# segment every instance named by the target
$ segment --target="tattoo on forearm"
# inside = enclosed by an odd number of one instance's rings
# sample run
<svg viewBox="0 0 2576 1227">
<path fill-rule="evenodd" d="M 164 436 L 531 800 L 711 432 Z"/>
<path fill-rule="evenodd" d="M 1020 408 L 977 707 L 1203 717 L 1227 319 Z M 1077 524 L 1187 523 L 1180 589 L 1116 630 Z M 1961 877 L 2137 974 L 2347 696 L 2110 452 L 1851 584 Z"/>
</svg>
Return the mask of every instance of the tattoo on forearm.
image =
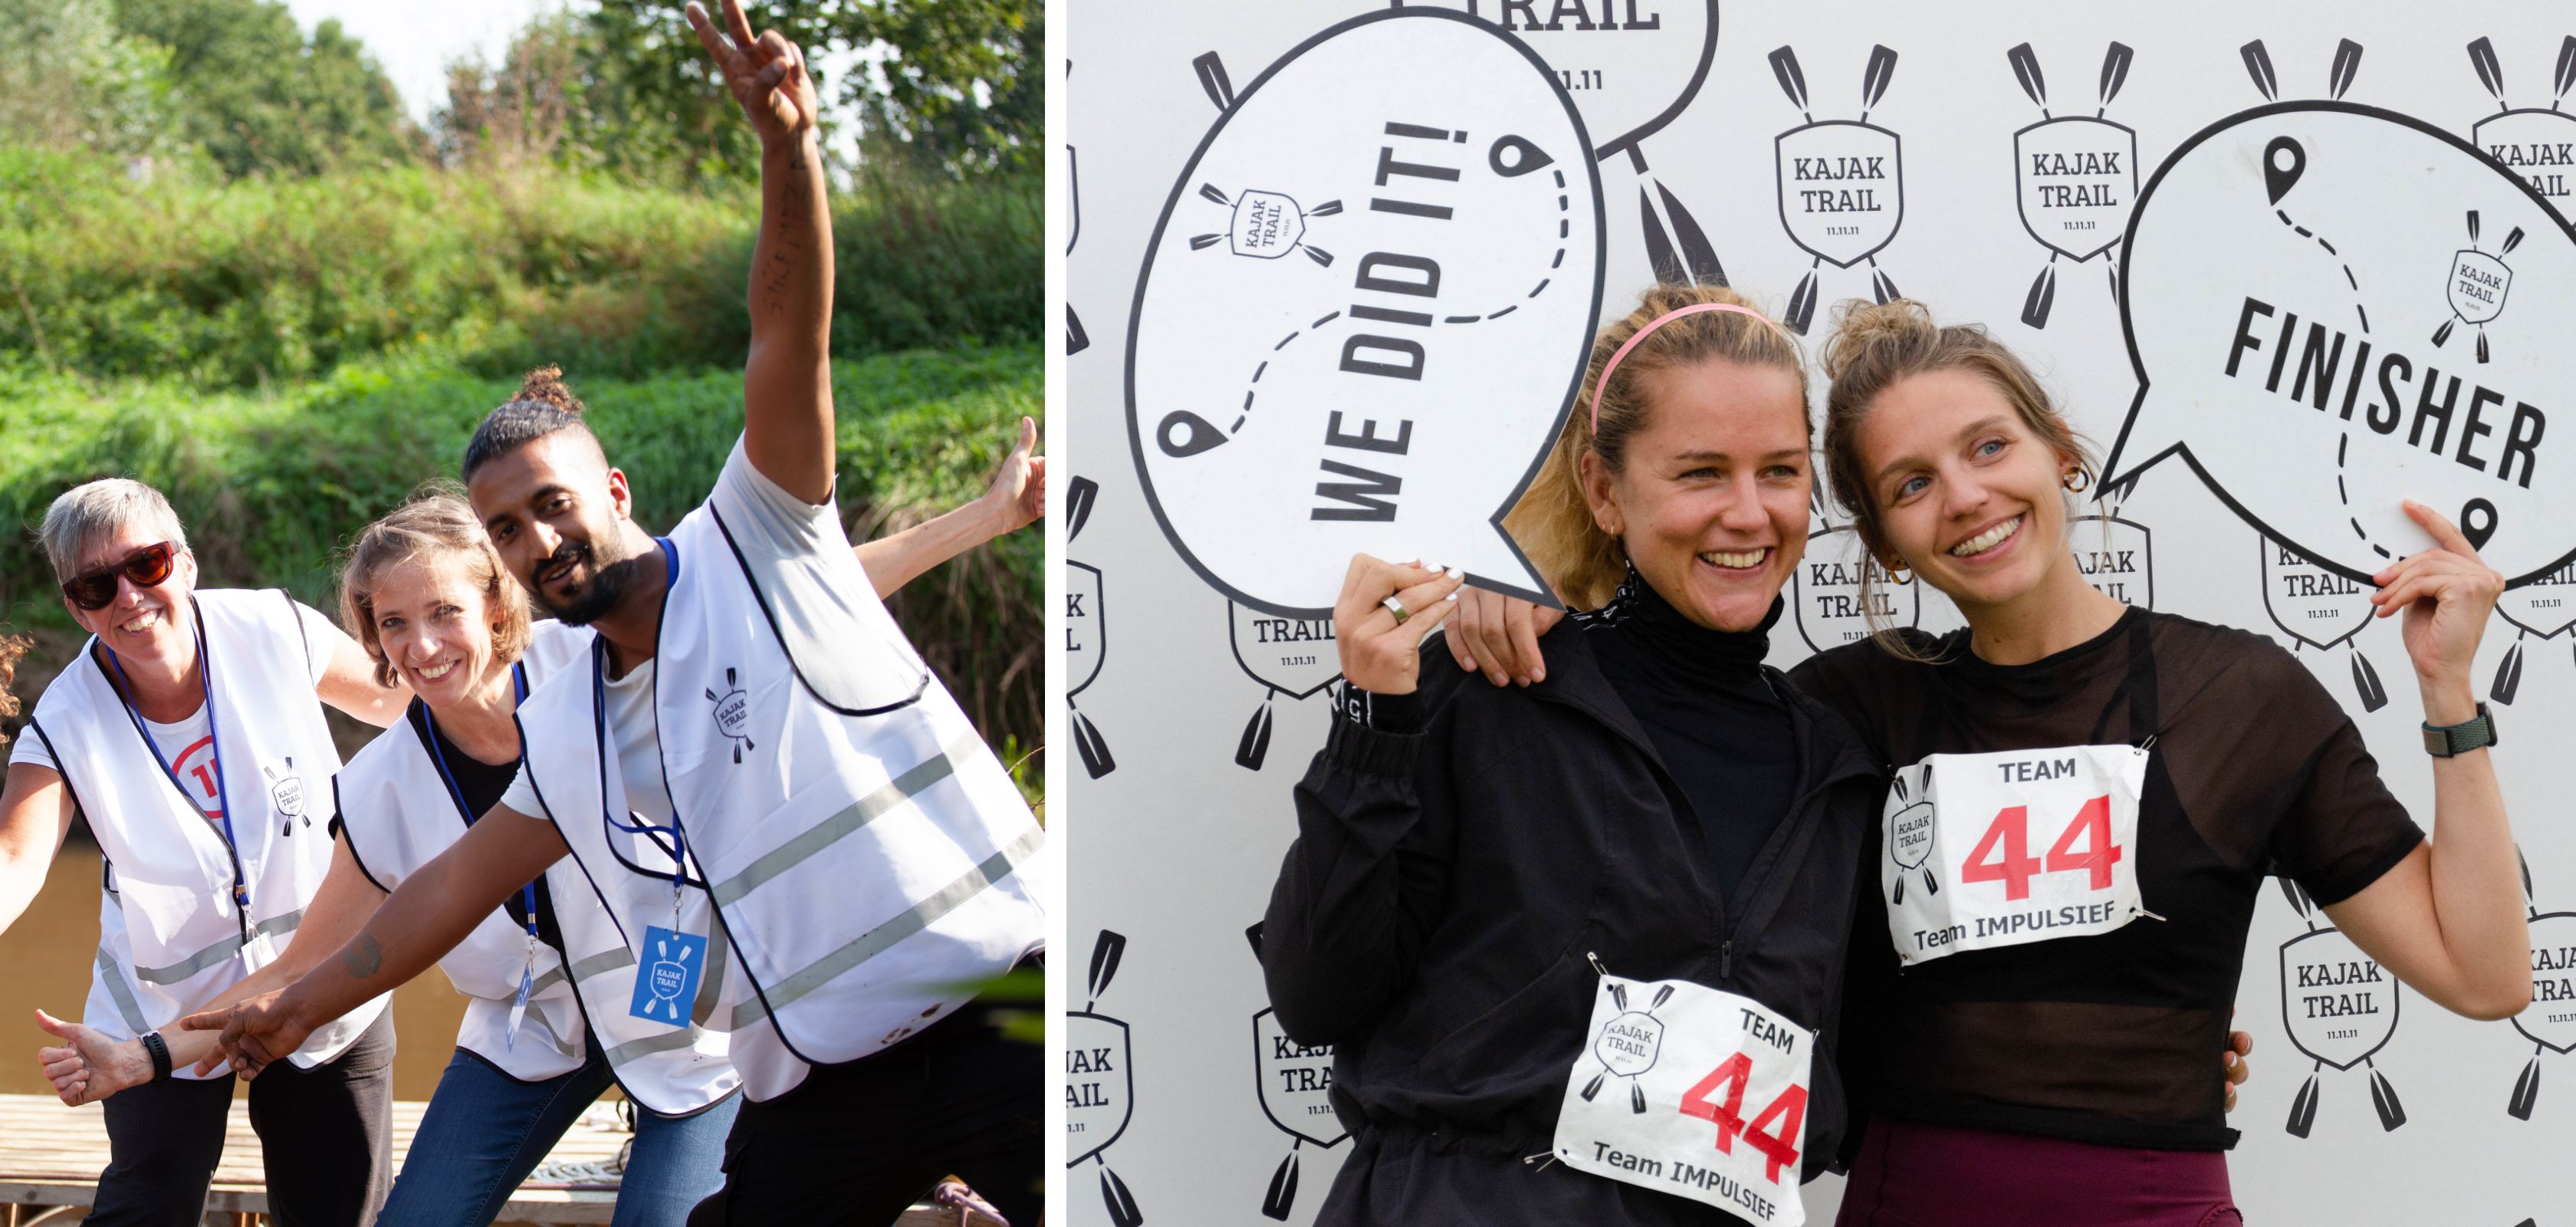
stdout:
<svg viewBox="0 0 2576 1227">
<path fill-rule="evenodd" d="M 383 953 L 379 942 L 371 935 L 362 934 L 357 940 L 355 947 L 342 956 L 343 966 L 353 978 L 364 979 L 371 977 L 381 968 Z"/>
</svg>

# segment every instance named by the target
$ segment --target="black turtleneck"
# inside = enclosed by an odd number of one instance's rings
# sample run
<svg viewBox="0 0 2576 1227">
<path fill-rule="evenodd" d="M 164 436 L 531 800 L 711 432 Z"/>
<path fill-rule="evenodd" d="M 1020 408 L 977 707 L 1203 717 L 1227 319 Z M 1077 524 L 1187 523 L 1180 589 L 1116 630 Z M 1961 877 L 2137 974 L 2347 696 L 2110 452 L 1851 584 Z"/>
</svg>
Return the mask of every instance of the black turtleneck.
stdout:
<svg viewBox="0 0 2576 1227">
<path fill-rule="evenodd" d="M 1740 633 L 1712 630 L 1692 622 L 1632 571 L 1608 605 L 1576 618 L 1612 686 L 1643 726 L 1704 832 L 1710 878 L 1721 892 L 1732 892 L 1794 800 L 1797 764 L 1789 711 L 1760 666 L 1768 651 L 1767 634 L 1784 608 L 1776 599 L 1760 626 Z"/>
</svg>

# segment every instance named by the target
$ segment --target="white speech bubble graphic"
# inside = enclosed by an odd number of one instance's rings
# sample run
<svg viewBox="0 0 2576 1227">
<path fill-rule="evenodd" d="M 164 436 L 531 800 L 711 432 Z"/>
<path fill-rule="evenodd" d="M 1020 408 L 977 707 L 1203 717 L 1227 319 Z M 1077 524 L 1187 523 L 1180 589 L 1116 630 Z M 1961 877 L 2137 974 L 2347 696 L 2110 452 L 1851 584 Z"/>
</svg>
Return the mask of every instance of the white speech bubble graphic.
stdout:
<svg viewBox="0 0 2576 1227">
<path fill-rule="evenodd" d="M 1598 134 L 1597 160 L 1634 150 L 1638 143 L 1667 125 L 1691 103 L 1706 80 L 1719 35 L 1719 0 L 1416 0 L 1414 7 L 1444 7 L 1495 22 L 1542 59 L 1573 98 L 1588 131 Z"/>
<path fill-rule="evenodd" d="M 1602 213 L 1594 161 L 1581 120 L 1552 71 L 1492 25 L 1441 9 L 1406 8 L 1336 24 L 1286 55 L 1235 97 L 1174 185 L 1139 277 L 1127 362 L 1129 437 L 1153 514 L 1187 563 L 1232 600 L 1283 617 L 1326 618 L 1354 552 L 1463 568 L 1480 587 L 1554 603 L 1501 524 L 1558 432 L 1588 357 L 1602 278 Z"/>
<path fill-rule="evenodd" d="M 2360 581 L 2431 542 L 2400 507 L 2411 498 L 2447 515 L 2512 584 L 2534 581 L 2576 555 L 2576 423 L 2565 410 L 2576 389 L 2576 347 L 2566 344 L 2566 320 L 2576 317 L 2576 236 L 2529 186 L 2454 136 L 2403 115 L 2345 102 L 2266 105 L 2222 120 L 2185 141 L 2159 168 L 2135 206 L 2122 252 L 2121 308 L 2130 355 L 2141 382 L 2105 477 L 2113 485 L 2176 453 L 2244 520 L 2327 570 Z"/>
</svg>

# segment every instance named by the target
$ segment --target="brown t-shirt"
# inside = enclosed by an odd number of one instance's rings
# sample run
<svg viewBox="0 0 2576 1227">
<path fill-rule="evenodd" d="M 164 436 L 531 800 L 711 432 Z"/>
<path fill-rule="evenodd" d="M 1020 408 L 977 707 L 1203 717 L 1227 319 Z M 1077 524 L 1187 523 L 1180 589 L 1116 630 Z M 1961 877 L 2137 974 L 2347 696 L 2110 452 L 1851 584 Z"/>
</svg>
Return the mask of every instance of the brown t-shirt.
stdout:
<svg viewBox="0 0 2576 1227">
<path fill-rule="evenodd" d="M 1959 952 L 1898 970 L 1881 892 L 1865 891 L 1855 928 L 1843 1054 L 1857 1106 L 1915 1119 L 2154 1149 L 2226 1149 L 2238 1135 L 2225 1124 L 2220 1063 L 2255 901 L 2267 873 L 2291 878 L 2321 905 L 2352 897 L 2413 850 L 2423 834 L 2383 783 L 2355 725 L 2301 663 L 2264 636 L 2133 608 L 2103 635 L 2030 665 L 1995 666 L 1974 657 L 1964 630 L 1939 639 L 1908 631 L 1913 647 L 1941 663 L 1907 661 L 1866 640 L 1818 655 L 1792 672 L 1793 681 L 1841 713 L 1884 765 L 1906 767 L 1930 755 L 2153 741 L 2134 852 L 2145 917 L 2110 932 Z"/>
</svg>

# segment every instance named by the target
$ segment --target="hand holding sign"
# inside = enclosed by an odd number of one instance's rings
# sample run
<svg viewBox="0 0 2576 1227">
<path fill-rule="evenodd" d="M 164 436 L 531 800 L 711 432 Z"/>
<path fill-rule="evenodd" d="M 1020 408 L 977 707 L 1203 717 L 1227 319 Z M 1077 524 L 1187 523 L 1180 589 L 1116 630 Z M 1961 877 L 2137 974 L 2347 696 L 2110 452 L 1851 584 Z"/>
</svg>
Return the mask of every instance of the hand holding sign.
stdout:
<svg viewBox="0 0 2576 1227">
<path fill-rule="evenodd" d="M 2403 640 L 2428 695 L 2454 693 L 2469 707 L 2470 671 L 2480 638 L 2505 584 L 2502 575 L 2485 565 L 2461 531 L 2431 508 L 2409 500 L 2403 507 L 2437 541 L 2437 548 L 2413 554 L 2372 577 L 2382 587 L 2370 597 L 2381 619 L 2403 611 Z M 2446 723 L 2472 718 L 2465 710 Z"/>
<path fill-rule="evenodd" d="M 1463 577 L 1455 570 L 1445 573 L 1414 565 L 1390 563 L 1364 554 L 1354 556 L 1332 620 L 1344 678 L 1368 694 L 1410 694 L 1418 683 L 1420 641 L 1457 607 L 1456 599 Z"/>
<path fill-rule="evenodd" d="M 1407 8 L 1358 17 L 1307 42 L 1238 94 L 1174 187 L 1140 277 L 1128 359 L 1129 437 L 1158 523 L 1197 572 L 1234 600 L 1282 617 L 1321 618 L 1351 553 L 1419 550 L 1473 573 L 1482 586 L 1541 598 L 1545 588 L 1498 526 L 1556 434 L 1589 354 L 1602 263 L 1598 187 L 1582 126 L 1556 79 L 1525 49 L 1486 24 L 1444 10 Z"/>
<path fill-rule="evenodd" d="M 2433 543 L 2400 503 L 2419 498 L 2459 524 L 2465 540 L 2514 583 L 2542 577 L 2576 551 L 2576 431 L 2549 424 L 2576 379 L 2576 349 L 2564 344 L 2564 321 L 2576 312 L 2576 238 L 2533 190 L 2454 137 L 2405 116 L 2340 102 L 2266 105 L 2219 122 L 2183 144 L 2158 171 L 2134 209 L 2121 260 L 2124 328 L 2142 384 L 2104 479 L 2114 485 L 2177 451 L 2237 513 L 2302 556 L 2356 582 Z"/>
</svg>

